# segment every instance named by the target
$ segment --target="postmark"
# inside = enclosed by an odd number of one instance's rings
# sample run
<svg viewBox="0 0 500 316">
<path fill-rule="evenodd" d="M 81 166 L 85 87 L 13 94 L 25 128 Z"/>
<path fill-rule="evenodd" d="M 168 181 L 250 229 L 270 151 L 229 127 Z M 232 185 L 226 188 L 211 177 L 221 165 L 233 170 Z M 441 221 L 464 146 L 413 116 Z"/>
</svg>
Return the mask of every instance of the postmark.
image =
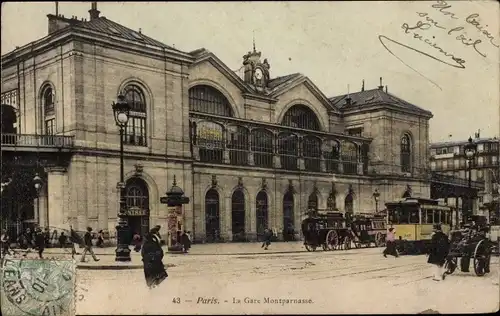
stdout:
<svg viewBox="0 0 500 316">
<path fill-rule="evenodd" d="M 43 260 L 37 259 L 5 259 L 2 261 L 1 278 L 1 289 L 2 305 L 1 310 L 3 315 L 61 316 L 74 315 L 75 280 L 76 278 L 76 263 L 72 260 L 57 260 L 52 258 Z"/>
</svg>

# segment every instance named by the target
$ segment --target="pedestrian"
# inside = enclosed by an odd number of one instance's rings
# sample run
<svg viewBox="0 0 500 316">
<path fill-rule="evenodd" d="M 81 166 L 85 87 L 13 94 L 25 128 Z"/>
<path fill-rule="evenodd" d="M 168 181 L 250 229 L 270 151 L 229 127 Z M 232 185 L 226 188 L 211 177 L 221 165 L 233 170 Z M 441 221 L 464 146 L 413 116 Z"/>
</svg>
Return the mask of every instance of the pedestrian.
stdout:
<svg viewBox="0 0 500 316">
<path fill-rule="evenodd" d="M 162 261 L 164 254 L 163 250 L 161 246 L 161 241 L 158 232 L 157 228 L 155 227 L 144 237 L 145 241 L 142 247 L 141 255 L 144 266 L 144 273 L 147 286 L 151 289 L 155 288 L 167 278 L 168 274 L 166 270 Z"/>
<path fill-rule="evenodd" d="M 184 231 L 181 237 L 182 245 L 183 245 L 183 249 L 184 253 L 188 253 L 189 248 L 190 250 L 191 244 L 191 238 L 189 232 L 185 231 Z"/>
<path fill-rule="evenodd" d="M 45 248 L 46 244 L 46 236 L 45 232 L 42 231 L 41 228 L 37 227 L 35 230 L 35 245 L 38 251 L 39 257 L 41 259 L 43 259 L 43 252 Z"/>
<path fill-rule="evenodd" d="M 10 237 L 7 231 L 8 230 L 2 230 L 2 233 L 0 239 L 1 256 L 5 256 L 7 254 L 11 255 L 10 250 Z"/>
<path fill-rule="evenodd" d="M 93 248 L 92 239 L 92 229 L 91 227 L 87 227 L 87 231 L 84 236 L 84 250 L 82 254 L 81 260 L 79 261 L 84 262 L 85 262 L 85 257 L 88 251 L 90 253 L 92 257 L 96 262 L 100 260 L 101 259 L 97 258 L 92 248 Z"/>
<path fill-rule="evenodd" d="M 60 247 L 63 249 L 65 249 L 65 246 L 67 242 L 67 236 L 63 233 L 65 232 L 61 232 L 61 233 L 58 239 Z"/>
<path fill-rule="evenodd" d="M 395 238 L 395 229 L 391 227 L 388 231 L 386 238 L 386 247 L 383 252 L 383 256 L 387 259 L 387 254 L 391 255 L 397 258 L 399 256 L 396 245 Z"/>
<path fill-rule="evenodd" d="M 73 259 L 75 254 L 78 255 L 77 251 L 76 250 L 76 245 L 80 245 L 83 244 L 83 243 L 80 236 L 75 232 L 70 224 L 70 237 L 69 237 L 72 247 L 72 257 Z"/>
<path fill-rule="evenodd" d="M 96 247 L 101 247 L 102 249 L 104 241 L 103 230 L 99 230 L 97 238 Z"/>
<path fill-rule="evenodd" d="M 134 236 L 133 237 L 134 251 L 139 252 L 141 249 L 141 237 L 138 232 L 135 232 Z"/>
<path fill-rule="evenodd" d="M 33 237 L 34 237 L 32 232 L 30 228 L 27 228 L 18 238 L 21 250 L 22 248 L 26 252 L 22 255 L 25 257 L 33 250 L 34 246 Z"/>
<path fill-rule="evenodd" d="M 161 226 L 160 225 L 156 225 L 154 228 L 154 229 L 156 233 L 156 237 L 157 235 L 160 241 L 161 244 L 161 236 L 159 232 L 161 228 Z"/>
<path fill-rule="evenodd" d="M 450 245 L 449 240 L 447 235 L 442 232 L 440 223 L 433 226 L 433 234 L 431 239 L 431 243 L 427 263 L 434 265 L 434 269 L 433 278 L 434 281 L 441 281 L 445 279 L 446 273 L 445 275 L 444 265 L 449 252 Z"/>
<path fill-rule="evenodd" d="M 268 248 L 271 243 L 271 239 L 273 235 L 273 233 L 270 229 L 266 228 L 264 231 L 264 240 L 262 246 L 260 247 L 265 249 L 263 250 L 268 250 Z"/>
</svg>

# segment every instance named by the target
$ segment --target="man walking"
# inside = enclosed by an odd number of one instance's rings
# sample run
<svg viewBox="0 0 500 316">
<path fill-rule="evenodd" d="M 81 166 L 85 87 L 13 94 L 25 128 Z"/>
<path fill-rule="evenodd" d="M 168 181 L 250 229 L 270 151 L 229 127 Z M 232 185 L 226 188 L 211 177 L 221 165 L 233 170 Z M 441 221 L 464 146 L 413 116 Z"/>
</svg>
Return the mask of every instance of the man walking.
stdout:
<svg viewBox="0 0 500 316">
<path fill-rule="evenodd" d="M 387 254 L 391 255 L 397 258 L 399 256 L 398 253 L 396 246 L 395 239 L 395 232 L 394 228 L 390 227 L 388 231 L 386 238 L 386 247 L 384 251 L 383 250 L 383 255 L 386 259 L 387 258 Z"/>
<path fill-rule="evenodd" d="M 449 241 L 448 236 L 443 233 L 441 229 L 441 224 L 436 224 L 433 229 L 434 232 L 432 236 L 428 260 L 427 262 L 434 265 L 434 269 L 433 278 L 434 281 L 440 281 L 444 280 L 446 275 L 443 267 L 449 252 L 450 245 Z"/>
<path fill-rule="evenodd" d="M 93 246 L 92 241 L 92 236 L 91 231 L 92 233 L 92 229 L 91 227 L 87 227 L 87 231 L 84 236 L 84 245 L 85 249 L 84 250 L 81 258 L 81 262 L 85 262 L 85 257 L 87 253 L 88 252 L 89 252 L 94 260 L 95 261 L 99 261 L 100 259 L 96 257 L 96 256 L 93 251 L 92 246 Z"/>
<path fill-rule="evenodd" d="M 264 240 L 262 246 L 260 247 L 265 249 L 263 250 L 268 250 L 268 248 L 271 243 L 271 239 L 273 235 L 273 232 L 268 228 L 267 227 L 264 231 Z"/>
<path fill-rule="evenodd" d="M 40 227 L 37 227 L 35 230 L 35 245 L 38 250 L 39 258 L 42 259 L 43 259 L 43 252 L 45 248 L 46 244 L 46 234 L 43 232 L 42 231 Z"/>
<path fill-rule="evenodd" d="M 7 232 L 7 230 L 2 230 L 2 232 L 0 242 L 1 252 L 1 256 L 5 256 L 7 254 L 11 255 L 10 250 L 10 237 Z M 15 255 L 15 252 L 14 253 Z"/>
<path fill-rule="evenodd" d="M 27 228 L 25 232 L 20 235 L 18 239 L 21 249 L 26 250 L 24 254 L 22 255 L 25 257 L 32 251 L 34 247 L 33 244 L 33 234 L 30 228 Z"/>
</svg>

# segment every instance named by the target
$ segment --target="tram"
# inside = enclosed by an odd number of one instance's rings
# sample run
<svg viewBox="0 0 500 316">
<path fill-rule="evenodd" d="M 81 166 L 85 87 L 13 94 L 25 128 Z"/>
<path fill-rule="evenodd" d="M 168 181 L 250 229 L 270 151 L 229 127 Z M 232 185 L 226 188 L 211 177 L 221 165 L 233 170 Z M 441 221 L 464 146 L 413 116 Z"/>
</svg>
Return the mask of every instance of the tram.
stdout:
<svg viewBox="0 0 500 316">
<path fill-rule="evenodd" d="M 452 208 L 446 205 L 443 201 L 423 198 L 404 198 L 400 200 L 386 203 L 388 219 L 388 228 L 392 227 L 395 229 L 396 243 L 399 253 L 416 254 L 427 253 L 431 239 L 434 224 L 441 224 L 443 233 L 448 235 L 451 228 L 452 212 Z"/>
</svg>

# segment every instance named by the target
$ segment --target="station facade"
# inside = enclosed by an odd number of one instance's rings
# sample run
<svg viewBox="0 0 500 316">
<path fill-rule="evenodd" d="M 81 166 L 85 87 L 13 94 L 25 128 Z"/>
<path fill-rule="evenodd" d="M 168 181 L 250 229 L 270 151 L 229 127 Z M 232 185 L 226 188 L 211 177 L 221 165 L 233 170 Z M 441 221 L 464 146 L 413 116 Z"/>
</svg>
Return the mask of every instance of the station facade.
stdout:
<svg viewBox="0 0 500 316">
<path fill-rule="evenodd" d="M 44 180 L 37 211 L 24 211 L 24 218 L 33 218 L 45 226 L 104 229 L 114 234 L 118 211 L 119 151 L 119 131 L 115 123 L 111 106 L 121 92 L 133 108 L 125 134 L 126 198 L 131 229 L 143 233 L 155 224 L 166 226 L 168 209 L 160 200 L 175 179 L 191 202 L 184 206 L 184 226 L 198 242 L 254 240 L 268 227 L 276 230 L 280 236 L 282 229 L 291 225 L 298 229 L 308 207 L 355 213 L 382 210 L 386 202 L 399 198 L 410 191 L 415 196 L 430 197 L 429 169 L 429 122 L 431 113 L 387 92 L 382 85 L 346 95 L 328 97 L 306 76 L 298 73 L 280 76 L 271 72 L 271 64 L 262 53 L 253 48 L 243 56 L 241 73 L 233 72 L 213 53 L 205 49 L 183 52 L 103 17 L 93 6 L 89 21 L 49 14 L 49 35 L 2 56 L 2 106 L 12 107 L 16 117 L 15 133 L 22 135 L 72 135 L 71 155 L 67 163 L 49 167 L 37 164 Z M 10 214 L 12 219 L 19 216 L 18 209 Z M 377 202 L 374 198 L 374 191 L 380 194 Z"/>
</svg>

